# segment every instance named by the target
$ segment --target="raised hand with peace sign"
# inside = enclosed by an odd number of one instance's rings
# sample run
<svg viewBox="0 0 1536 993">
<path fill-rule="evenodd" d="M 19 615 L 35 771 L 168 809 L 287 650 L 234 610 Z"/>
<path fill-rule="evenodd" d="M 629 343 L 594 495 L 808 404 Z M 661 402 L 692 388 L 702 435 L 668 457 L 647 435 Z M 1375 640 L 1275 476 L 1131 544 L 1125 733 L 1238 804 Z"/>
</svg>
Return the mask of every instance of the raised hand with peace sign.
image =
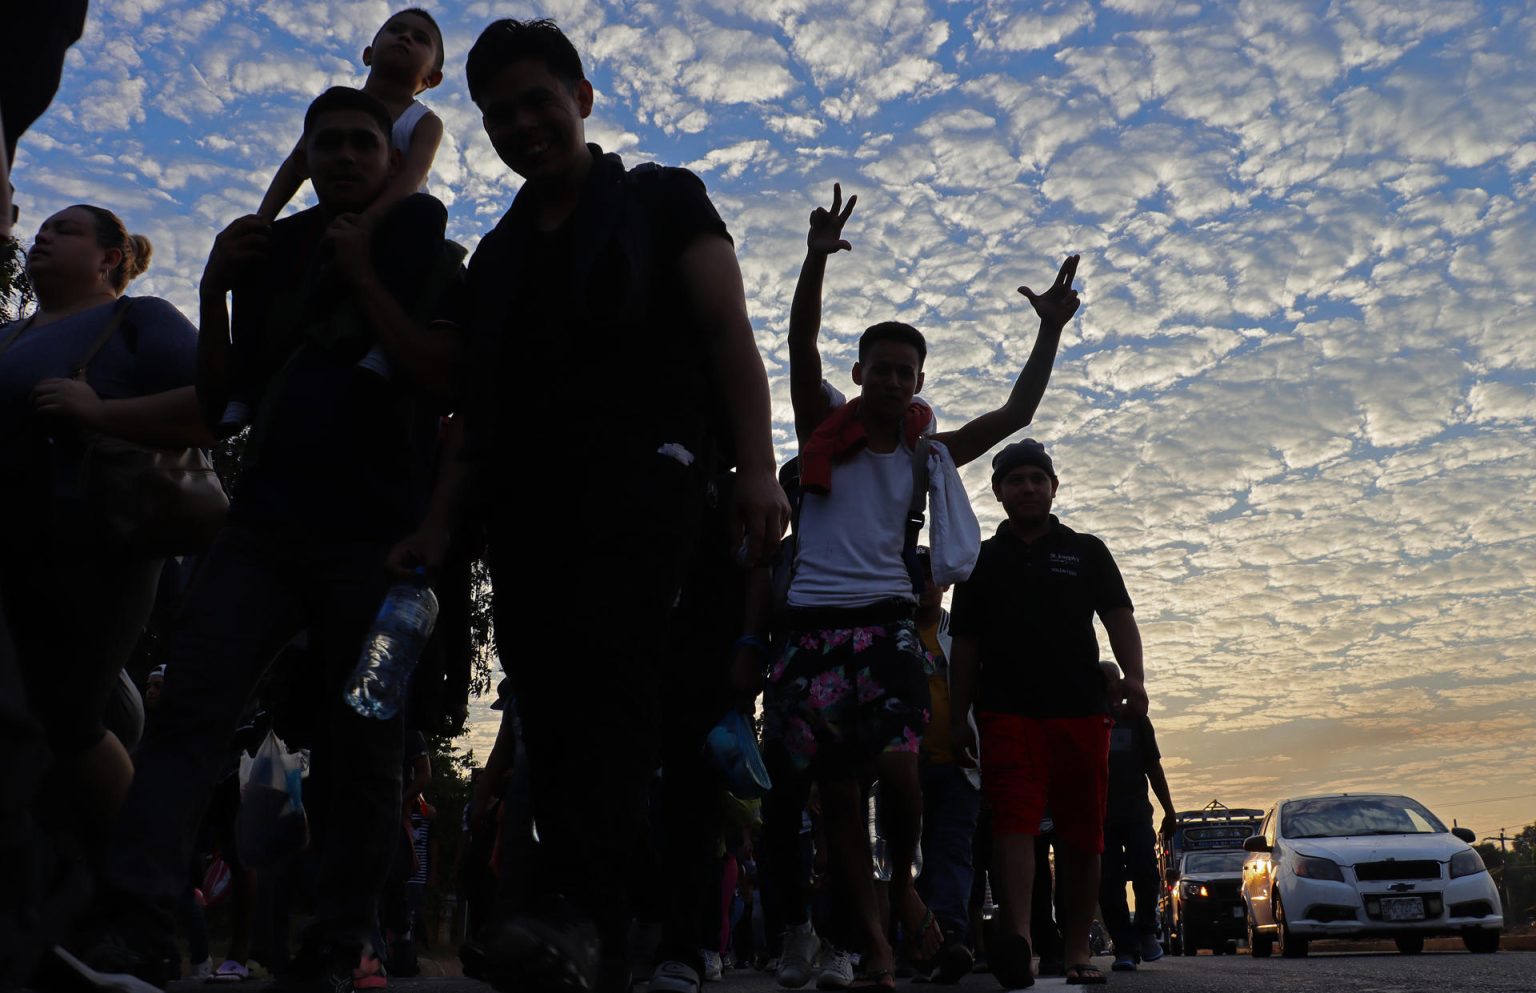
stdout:
<svg viewBox="0 0 1536 993">
<path fill-rule="evenodd" d="M 842 238 L 842 231 L 857 202 L 857 195 L 850 196 L 844 208 L 840 183 L 834 183 L 834 199 L 830 208 L 816 207 L 810 215 L 807 245 L 809 254 L 825 257 L 838 251 L 852 251 L 852 246 L 850 242 Z"/>
<path fill-rule="evenodd" d="M 1080 304 L 1078 293 L 1072 287 L 1080 257 L 1075 254 L 1067 257 L 1062 265 L 1052 286 L 1045 293 L 1035 294 L 1026 286 L 1018 286 L 1018 292 L 1027 298 L 1044 324 L 1060 328 L 1065 326 L 1075 314 Z"/>
</svg>

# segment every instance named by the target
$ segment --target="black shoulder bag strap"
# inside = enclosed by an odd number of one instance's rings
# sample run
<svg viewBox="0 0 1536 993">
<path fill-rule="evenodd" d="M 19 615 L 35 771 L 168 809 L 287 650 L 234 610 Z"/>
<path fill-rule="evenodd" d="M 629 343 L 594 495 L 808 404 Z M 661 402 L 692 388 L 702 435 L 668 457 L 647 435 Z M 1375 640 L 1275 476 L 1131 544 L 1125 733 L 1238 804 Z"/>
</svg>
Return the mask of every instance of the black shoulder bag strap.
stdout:
<svg viewBox="0 0 1536 993">
<path fill-rule="evenodd" d="M 103 330 L 96 338 L 72 371 L 70 378 L 82 381 L 90 364 L 105 345 L 123 324 L 132 305 L 132 301 L 125 297 L 119 299 L 114 306 L 113 315 Z"/>
<path fill-rule="evenodd" d="M 929 483 L 928 456 L 931 445 L 929 435 L 920 436 L 914 445 L 912 455 L 913 492 L 907 515 L 902 555 L 915 595 L 921 596 L 928 582 L 917 556 L 918 539 L 924 525 Z"/>
</svg>

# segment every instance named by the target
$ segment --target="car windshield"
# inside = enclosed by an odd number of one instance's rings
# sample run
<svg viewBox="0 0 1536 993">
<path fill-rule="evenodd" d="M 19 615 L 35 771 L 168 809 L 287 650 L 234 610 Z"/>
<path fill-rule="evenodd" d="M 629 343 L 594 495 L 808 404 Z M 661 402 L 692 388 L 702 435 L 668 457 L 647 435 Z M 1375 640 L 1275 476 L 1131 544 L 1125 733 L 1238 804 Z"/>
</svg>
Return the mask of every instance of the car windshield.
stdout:
<svg viewBox="0 0 1536 993">
<path fill-rule="evenodd" d="M 1282 810 L 1281 835 L 1289 839 L 1351 836 L 1444 833 L 1447 829 L 1431 812 L 1414 800 L 1400 796 L 1352 796 L 1304 799 L 1286 803 Z"/>
<path fill-rule="evenodd" d="M 1222 851 L 1187 855 L 1184 863 L 1184 874 L 1217 873 L 1230 873 L 1241 872 L 1247 853 L 1243 851 Z"/>
</svg>

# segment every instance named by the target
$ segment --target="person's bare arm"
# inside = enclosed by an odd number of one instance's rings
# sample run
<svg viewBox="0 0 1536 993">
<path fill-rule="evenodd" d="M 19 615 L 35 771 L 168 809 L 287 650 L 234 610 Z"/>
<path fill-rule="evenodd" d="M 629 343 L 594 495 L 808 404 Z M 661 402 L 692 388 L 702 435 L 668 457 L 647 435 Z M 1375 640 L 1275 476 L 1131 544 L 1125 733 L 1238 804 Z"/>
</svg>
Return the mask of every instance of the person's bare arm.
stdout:
<svg viewBox="0 0 1536 993">
<path fill-rule="evenodd" d="M 292 200 L 309 176 L 302 137 L 280 166 L 262 200 L 256 215 L 269 223 L 276 220 L 283 208 Z"/>
<path fill-rule="evenodd" d="M 696 238 L 680 255 L 680 271 L 709 345 L 711 366 L 720 396 L 724 399 L 735 445 L 737 474 L 731 518 L 733 548 L 740 542 L 743 564 L 762 562 L 774 551 L 788 523 L 791 509 L 778 483 L 771 431 L 771 410 L 767 377 L 747 313 L 743 283 L 733 246 L 723 237 L 705 235 Z"/>
<path fill-rule="evenodd" d="M 417 568 L 424 568 L 429 576 L 434 576 L 442 569 L 453 532 L 457 526 L 465 498 L 471 486 L 473 467 L 461 458 L 464 441 L 464 413 L 451 417 L 443 439 L 435 483 L 426 514 L 416 532 L 400 540 L 391 550 L 386 558 L 386 567 L 399 576 L 411 575 Z"/>
<path fill-rule="evenodd" d="M 33 392 L 34 407 L 38 414 L 69 419 L 88 430 L 146 445 L 168 448 L 206 447 L 214 444 L 216 439 L 203 420 L 195 387 L 187 386 L 141 397 L 118 399 L 103 399 L 85 382 L 75 379 L 48 379 L 38 383 Z"/>
<path fill-rule="evenodd" d="M 1051 288 L 1042 294 L 1035 294 L 1026 286 L 1019 287 L 1019 292 L 1027 298 L 1040 318 L 1040 325 L 1033 348 L 1004 405 L 974 419 L 956 430 L 937 434 L 935 438 L 946 445 L 958 467 L 980 457 L 1008 436 L 1031 423 L 1050 377 L 1062 331 L 1079 307 L 1078 294 L 1071 287 L 1080 256 L 1072 255 L 1065 260 Z"/>
<path fill-rule="evenodd" d="M 252 265 L 265 258 L 270 248 L 271 224 L 256 215 L 247 215 L 234 221 L 216 236 L 199 287 L 199 330 L 197 352 L 196 394 L 205 424 L 211 426 L 218 423 L 228 401 L 228 369 L 231 346 L 228 295 L 238 277 Z"/>
<path fill-rule="evenodd" d="M 830 209 L 818 207 L 810 215 L 806 255 L 792 300 L 788 333 L 791 393 L 797 439 L 802 446 L 829 413 L 829 402 L 822 389 L 823 376 L 818 341 L 821 319 L 823 286 L 827 257 L 839 251 L 852 251 L 851 243 L 842 238 L 843 228 L 856 204 L 857 196 L 851 196 L 843 207 L 840 184 L 834 184 L 834 198 Z"/>
<path fill-rule="evenodd" d="M 430 784 L 432 780 L 431 756 L 423 753 L 412 760 L 410 781 L 404 784 L 402 795 L 403 812 L 409 825 L 409 813 L 416 799 Z"/>
<path fill-rule="evenodd" d="M 954 744 L 956 762 L 963 767 L 975 767 L 978 750 L 975 731 L 970 722 L 970 714 L 973 706 L 977 672 L 979 667 L 979 641 L 970 637 L 958 637 L 953 640 L 949 659 L 951 740 Z"/>
<path fill-rule="evenodd" d="M 1142 643 L 1132 609 L 1128 607 L 1118 607 L 1099 613 L 1100 619 L 1106 631 L 1114 657 L 1124 675 L 1125 706 L 1128 714 L 1134 718 L 1147 714 L 1148 700 L 1145 684 Z"/>
<path fill-rule="evenodd" d="M 460 368 L 461 340 L 456 326 L 447 322 L 436 322 L 424 328 L 410 317 L 380 279 L 371 259 L 371 227 L 356 214 L 338 216 L 328 226 L 325 237 L 334 247 L 338 267 L 349 283 L 366 321 L 376 334 L 380 344 L 397 369 L 437 399 L 448 400 L 453 396 Z"/>
<path fill-rule="evenodd" d="M 479 775 L 475 781 L 470 804 L 470 827 L 473 834 L 481 836 L 492 827 L 488 814 L 491 803 L 497 798 L 507 772 L 512 768 L 516 752 L 515 718 L 513 712 L 514 702 L 507 698 L 493 746 Z"/>
<path fill-rule="evenodd" d="M 1176 815 L 1165 773 L 1160 758 L 1153 758 L 1146 771 L 1148 780 L 1164 814 L 1158 833 L 1170 838 L 1176 825 Z"/>
<path fill-rule="evenodd" d="M 416 123 L 399 169 L 378 198 L 362 214 L 369 226 L 378 222 L 393 205 L 418 191 L 425 182 L 433 163 L 444 132 L 442 121 L 435 113 L 428 112 Z"/>
</svg>

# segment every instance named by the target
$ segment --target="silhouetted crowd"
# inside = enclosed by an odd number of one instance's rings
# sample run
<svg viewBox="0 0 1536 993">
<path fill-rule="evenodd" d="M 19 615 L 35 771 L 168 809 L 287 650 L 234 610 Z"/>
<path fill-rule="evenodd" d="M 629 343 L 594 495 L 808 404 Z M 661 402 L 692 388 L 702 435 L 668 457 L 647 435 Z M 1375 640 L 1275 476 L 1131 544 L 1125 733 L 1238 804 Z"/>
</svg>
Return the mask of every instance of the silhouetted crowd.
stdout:
<svg viewBox="0 0 1536 993">
<path fill-rule="evenodd" d="M 954 984 L 985 960 L 1003 987 L 1028 987 L 1037 973 L 1102 984 L 1089 933 L 1100 905 L 1122 969 L 1160 956 L 1153 913 L 1128 914 L 1126 881 L 1144 912 L 1157 902 L 1150 783 L 1167 817 L 1173 810 L 1147 711 L 1141 643 L 1126 585 L 1105 543 L 1052 514 L 1060 478 L 1045 444 L 1012 437 L 1032 422 L 1077 300 L 1073 254 L 1043 292 L 1019 287 L 1039 330 L 1003 406 L 944 429 L 923 394 L 928 342 L 911 324 L 882 320 L 861 333 L 847 397 L 818 349 L 827 260 L 845 249 L 856 196 L 812 210 L 786 338 L 797 457 L 777 464 L 769 386 L 728 227 L 692 172 L 649 164 L 632 167 L 584 138 L 595 97 L 575 48 L 551 21 L 496 20 L 479 35 L 462 68 L 492 147 L 522 185 L 470 257 L 447 236 L 448 211 L 427 186 L 444 123 L 417 98 L 444 79 L 443 33 L 426 11 L 393 13 L 362 53 L 367 83 L 320 93 L 259 208 L 218 233 L 203 271 L 195 323 L 165 300 L 125 293 L 151 262 L 151 244 L 105 207 L 75 204 L 43 220 L 25 258 L 36 311 L 0 328 L 0 731 L 10 811 L 1 830 L 17 871 L 0 919 L 4 986 L 149 992 L 182 975 L 239 983 L 258 958 L 284 990 L 380 989 L 415 970 L 430 887 L 445 879 L 468 909 L 463 971 L 502 990 L 696 991 L 732 963 L 772 970 L 783 987 L 891 989 L 900 975 Z M 502 725 L 462 810 L 435 807 L 430 740 L 464 728 L 479 561 L 489 570 Z M 39 68 L 4 83 L 5 156 L 51 98 L 86 5 L 64 3 L 18 15 L 13 41 Z M 364 647 L 415 674 L 400 712 L 359 710 L 345 692 Z M 418 651 L 396 635 L 392 588 L 414 582 L 434 590 Z M 987 455 L 1002 524 L 984 539 L 958 470 Z M 215 966 L 205 908 L 226 905 L 231 943 Z M 440 842 L 462 837 L 452 867 L 439 867 Z M 284 212 L 307 179 L 316 205 Z M 1096 617 L 1116 662 L 1101 664 Z"/>
</svg>

